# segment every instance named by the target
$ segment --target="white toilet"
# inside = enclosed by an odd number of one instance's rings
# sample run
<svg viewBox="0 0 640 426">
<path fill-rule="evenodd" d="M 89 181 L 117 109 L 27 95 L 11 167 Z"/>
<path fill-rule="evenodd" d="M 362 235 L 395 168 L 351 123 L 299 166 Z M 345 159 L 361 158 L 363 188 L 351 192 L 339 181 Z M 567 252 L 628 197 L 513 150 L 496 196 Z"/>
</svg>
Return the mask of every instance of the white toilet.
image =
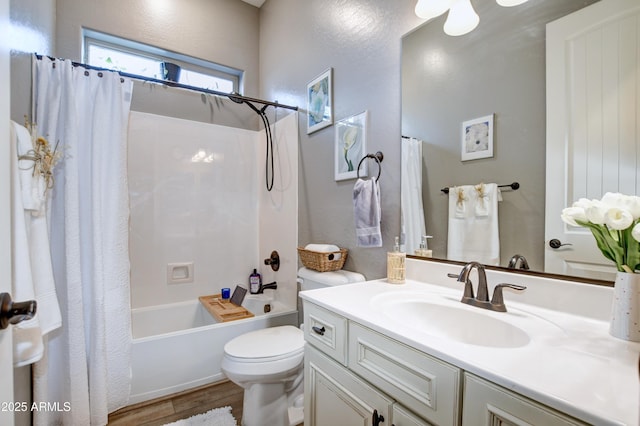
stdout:
<svg viewBox="0 0 640 426">
<path fill-rule="evenodd" d="M 224 354 L 222 362 L 222 370 L 229 380 L 244 388 L 242 426 L 260 426 L 264 425 L 287 426 L 302 423 L 303 367 L 304 337 L 302 330 L 296 327 L 288 325 L 268 328 L 249 332 L 233 339 L 224 346 Z M 303 268 L 298 271 L 302 290 L 306 290 L 361 281 L 365 279 L 363 275 L 348 271 L 318 272 Z"/>
</svg>

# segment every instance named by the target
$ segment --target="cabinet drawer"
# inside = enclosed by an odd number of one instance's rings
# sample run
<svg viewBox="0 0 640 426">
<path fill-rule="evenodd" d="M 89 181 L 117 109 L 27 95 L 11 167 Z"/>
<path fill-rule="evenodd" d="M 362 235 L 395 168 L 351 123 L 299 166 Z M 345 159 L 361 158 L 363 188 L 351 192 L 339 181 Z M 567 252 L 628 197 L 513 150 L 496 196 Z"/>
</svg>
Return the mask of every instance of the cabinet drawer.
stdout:
<svg viewBox="0 0 640 426">
<path fill-rule="evenodd" d="M 343 317 L 309 302 L 305 301 L 303 306 L 304 312 L 304 328 L 305 340 L 312 345 L 342 364 L 346 365 L 347 320 Z"/>
<path fill-rule="evenodd" d="M 494 425 L 515 426 L 543 425 L 548 426 L 565 426 L 586 425 L 579 421 L 503 388 L 465 372 L 464 385 L 463 426 L 490 426 Z"/>
<path fill-rule="evenodd" d="M 459 421 L 461 390 L 461 370 L 354 322 L 349 322 L 349 332 L 348 365 L 350 369 L 426 420 L 439 425 L 457 425 Z"/>
</svg>

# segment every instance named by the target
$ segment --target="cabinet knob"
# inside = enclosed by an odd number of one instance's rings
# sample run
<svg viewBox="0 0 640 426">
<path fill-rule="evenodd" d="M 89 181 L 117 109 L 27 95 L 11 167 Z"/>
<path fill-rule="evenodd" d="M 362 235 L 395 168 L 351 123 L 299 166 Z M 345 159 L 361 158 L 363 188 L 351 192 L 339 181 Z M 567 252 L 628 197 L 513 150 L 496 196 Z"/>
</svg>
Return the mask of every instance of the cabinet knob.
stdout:
<svg viewBox="0 0 640 426">
<path fill-rule="evenodd" d="M 383 416 L 378 414 L 377 410 L 374 410 L 372 417 L 372 426 L 379 426 L 379 424 L 384 422 L 384 418 Z"/>
<path fill-rule="evenodd" d="M 320 327 L 316 326 L 313 326 L 312 329 L 315 333 L 320 335 L 324 335 L 326 330 L 325 330 L 324 326 Z"/>
</svg>

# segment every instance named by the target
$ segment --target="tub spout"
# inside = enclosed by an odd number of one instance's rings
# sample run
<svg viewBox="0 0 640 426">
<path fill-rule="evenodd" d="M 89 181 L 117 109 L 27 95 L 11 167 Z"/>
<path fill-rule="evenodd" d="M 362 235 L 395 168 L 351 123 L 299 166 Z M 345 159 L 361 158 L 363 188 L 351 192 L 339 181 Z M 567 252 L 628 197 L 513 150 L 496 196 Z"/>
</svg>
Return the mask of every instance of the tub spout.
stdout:
<svg viewBox="0 0 640 426">
<path fill-rule="evenodd" d="M 260 285 L 259 289 L 257 293 L 257 294 L 261 294 L 265 292 L 263 291 L 266 289 L 273 289 L 273 290 L 277 289 L 277 282 L 274 281 L 274 282 L 262 285 Z"/>
</svg>

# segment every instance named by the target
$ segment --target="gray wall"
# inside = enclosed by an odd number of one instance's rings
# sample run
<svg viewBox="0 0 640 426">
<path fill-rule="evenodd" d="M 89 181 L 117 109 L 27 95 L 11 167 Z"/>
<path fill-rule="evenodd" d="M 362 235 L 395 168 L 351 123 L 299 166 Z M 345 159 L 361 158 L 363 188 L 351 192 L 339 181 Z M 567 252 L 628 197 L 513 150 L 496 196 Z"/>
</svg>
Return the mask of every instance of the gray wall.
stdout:
<svg viewBox="0 0 640 426">
<path fill-rule="evenodd" d="M 253 97 L 258 96 L 259 20 L 259 9 L 239 0 L 201 0 L 157 2 L 121 0 L 106 1 L 86 0 L 57 0 L 56 47 L 56 56 L 79 61 L 82 57 L 82 28 L 87 28 L 228 66 L 243 70 L 244 94 Z M 257 117 L 248 107 L 197 93 L 150 84 L 136 83 L 132 103 L 133 110 L 242 128 L 257 129 L 259 122 Z"/>
<path fill-rule="evenodd" d="M 386 252 L 390 250 L 400 228 L 400 69 L 401 35 L 422 22 L 414 14 L 415 0 L 390 1 L 386 0 L 268 0 L 260 10 L 260 78 L 263 97 L 305 107 L 306 84 L 328 68 L 333 67 L 334 121 L 368 110 L 369 116 L 368 152 L 382 151 L 384 155 L 381 179 L 383 249 L 356 249 L 352 200 L 353 180 L 334 182 L 334 126 L 328 127 L 307 136 L 303 110 L 300 115 L 299 184 L 299 245 L 310 243 L 333 243 L 349 249 L 349 257 L 345 268 L 362 272 L 369 280 L 386 276 Z"/>
<path fill-rule="evenodd" d="M 14 34 L 11 41 L 11 119 L 19 123 L 23 123 L 25 114 L 30 115 L 31 71 L 31 53 L 35 52 L 52 56 L 55 52 L 55 0 L 10 0 L 10 19 Z"/>
<path fill-rule="evenodd" d="M 481 19 L 477 29 L 463 37 L 449 37 L 441 30 L 446 16 L 435 19 L 407 36 L 403 41 L 402 80 L 402 133 L 426 141 L 423 147 L 423 194 L 427 232 L 435 237 L 429 243 L 435 257 L 446 258 L 448 199 L 439 189 L 456 185 L 494 182 L 505 185 L 517 181 L 522 185 L 518 191 L 503 193 L 503 200 L 499 205 L 499 214 L 502 266 L 506 265 L 513 254 L 520 253 L 527 258 L 532 269 L 543 270 L 544 249 L 545 151 L 546 136 L 545 81 L 545 24 L 591 3 L 596 0 L 537 0 L 512 8 L 501 7 L 493 0 L 475 0 L 474 5 Z M 461 162 L 461 122 L 494 113 L 494 157 L 490 158 Z"/>
<path fill-rule="evenodd" d="M 82 27 L 95 30 L 243 70 L 244 95 L 258 97 L 259 41 L 259 9 L 238 0 L 194 0 L 187 2 L 164 2 L 165 8 L 158 8 L 159 2 L 116 0 L 107 2 L 92 0 L 31 0 L 21 1 L 11 0 L 11 16 L 13 24 L 28 28 L 39 35 L 35 40 L 21 43 L 12 54 L 12 118 L 22 123 L 24 114 L 30 114 L 31 52 L 82 62 Z M 259 119 L 249 108 L 207 95 L 156 85 L 136 82 L 132 102 L 132 110 L 255 130 L 259 125 Z"/>
</svg>

